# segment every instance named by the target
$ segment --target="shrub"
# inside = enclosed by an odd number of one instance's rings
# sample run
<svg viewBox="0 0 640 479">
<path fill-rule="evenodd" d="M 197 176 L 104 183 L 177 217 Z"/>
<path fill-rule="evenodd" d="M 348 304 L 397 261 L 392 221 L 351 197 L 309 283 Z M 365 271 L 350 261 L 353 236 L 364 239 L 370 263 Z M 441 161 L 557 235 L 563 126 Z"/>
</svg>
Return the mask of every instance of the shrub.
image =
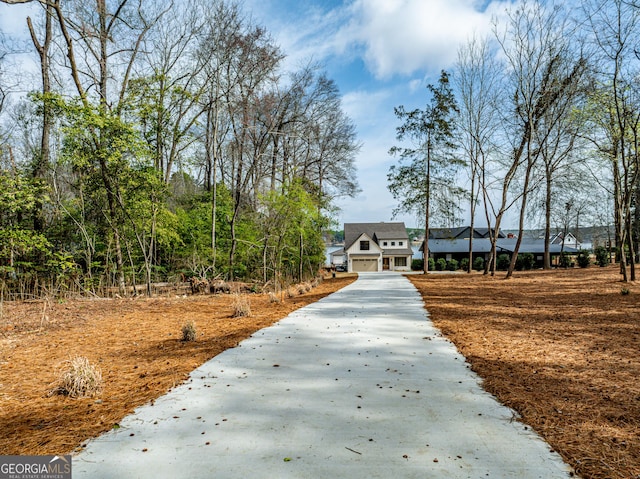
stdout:
<svg viewBox="0 0 640 479">
<path fill-rule="evenodd" d="M 447 263 L 446 259 L 442 258 L 440 258 L 436 261 L 435 265 L 435 269 L 438 271 L 443 271 L 447 269 Z"/>
<path fill-rule="evenodd" d="M 560 257 L 560 266 L 566 268 L 575 266 L 575 263 L 572 256 L 568 253 L 567 252 L 563 252 Z"/>
<path fill-rule="evenodd" d="M 182 330 L 182 341 L 187 342 L 196 341 L 197 337 L 197 333 L 195 325 L 192 321 L 189 321 L 183 325 Z"/>
<path fill-rule="evenodd" d="M 460 269 L 464 271 L 468 271 L 469 269 L 469 259 L 465 257 L 460 262 Z"/>
<path fill-rule="evenodd" d="M 450 271 L 454 271 L 458 270 L 459 266 L 459 262 L 457 260 L 453 259 L 452 259 L 447 262 L 447 269 Z"/>
<path fill-rule="evenodd" d="M 414 271 L 423 271 L 424 267 L 424 260 L 422 259 L 414 259 L 412 260 L 411 269 Z"/>
<path fill-rule="evenodd" d="M 436 266 L 434 258 L 430 258 L 432 257 L 428 258 L 428 270 L 430 271 L 434 271 L 436 268 Z"/>
<path fill-rule="evenodd" d="M 516 260 L 516 269 L 521 270 L 528 270 L 532 269 L 535 263 L 535 258 L 533 254 L 529 253 L 522 253 L 524 254 L 519 254 Z"/>
<path fill-rule="evenodd" d="M 58 384 L 51 390 L 50 395 L 57 394 L 68 396 L 74 398 L 92 397 L 102 391 L 102 377 L 100 369 L 96 366 L 92 365 L 86 357 L 77 356 L 66 362 L 69 366 L 61 374 Z"/>
<path fill-rule="evenodd" d="M 580 250 L 577 257 L 577 262 L 580 268 L 587 268 L 591 263 L 590 251 L 586 250 Z"/>
<path fill-rule="evenodd" d="M 476 257 L 473 262 L 473 269 L 477 271 L 480 271 L 484 270 L 485 264 L 484 258 L 480 257 Z"/>
<path fill-rule="evenodd" d="M 506 270 L 509 268 L 510 262 L 510 258 L 508 254 L 500 254 L 497 258 L 496 265 L 496 269 L 501 270 Z"/>
<path fill-rule="evenodd" d="M 627 288 L 622 288 L 621 291 L 621 295 L 626 296 L 624 295 L 628 295 L 630 294 L 630 290 Z"/>
<path fill-rule="evenodd" d="M 251 312 L 250 305 L 248 298 L 244 295 L 239 294 L 235 294 L 233 302 L 233 318 L 242 317 L 247 317 L 251 316 Z"/>
<path fill-rule="evenodd" d="M 603 247 L 604 246 L 600 246 L 594 249 L 594 253 L 596 258 L 595 262 L 598 266 L 603 267 L 607 266 L 610 262 L 610 254 L 607 248 Z"/>
</svg>

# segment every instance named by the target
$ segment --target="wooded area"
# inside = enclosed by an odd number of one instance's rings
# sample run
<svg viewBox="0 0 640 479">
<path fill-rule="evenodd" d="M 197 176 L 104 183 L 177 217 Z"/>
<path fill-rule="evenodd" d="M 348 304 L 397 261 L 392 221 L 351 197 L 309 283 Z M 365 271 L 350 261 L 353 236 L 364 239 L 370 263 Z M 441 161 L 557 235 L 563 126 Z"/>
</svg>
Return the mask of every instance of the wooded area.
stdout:
<svg viewBox="0 0 640 479">
<path fill-rule="evenodd" d="M 40 6 L 38 18 L 26 18 L 41 72 L 41 88 L 25 98 L 17 94 L 24 75 L 19 57 L 24 47 L 0 35 L 0 285 L 2 297 L 23 298 L 72 293 L 129 295 L 143 284 L 150 295 L 152 283 L 192 277 L 254 280 L 281 286 L 315 276 L 325 257 L 322 229 L 328 225 L 334 198 L 358 191 L 353 160 L 359 148 L 353 122 L 344 114 L 337 85 L 313 62 L 295 72 L 284 71 L 282 51 L 263 27 L 254 24 L 239 2 L 223 0 L 189 0 L 169 3 L 140 0 L 1 0 L 5 3 L 32 3 Z"/>
<path fill-rule="evenodd" d="M 399 145 L 389 151 L 400 159 L 389 171 L 390 189 L 402 208 L 426 218 L 426 225 L 458 226 L 465 209 L 469 210 L 472 229 L 477 215 L 492 232 L 501 230 L 507 212 L 519 208 L 519 241 L 525 228 L 538 224 L 546 229 L 545 268 L 550 268 L 549 241 L 552 229 L 566 233 L 572 227 L 599 225 L 614 225 L 616 253 L 624 280 L 634 280 L 640 241 L 639 177 L 640 77 L 640 4 L 626 0 L 592 0 L 570 4 L 528 0 L 506 8 L 504 17 L 496 17 L 491 34 L 484 37 L 473 36 L 459 51 L 458 60 L 450 73 L 443 71 L 436 85 L 428 85 L 427 106 L 413 110 L 395 109 L 401 124 L 397 129 Z M 518 242 L 507 276 L 513 273 L 519 249 Z M 493 233 L 494 254 L 486 269 L 495 272 L 495 240 Z M 473 264 L 470 243 L 469 265 Z"/>
<path fill-rule="evenodd" d="M 28 3 L 38 6 L 38 18 L 25 18 L 31 38 L 27 46 L 0 35 L 0 282 L 2 295 L 21 298 L 53 294 L 130 294 L 155 282 L 180 280 L 189 277 L 247 280 L 283 285 L 307 279 L 324 261 L 323 229 L 329 226 L 337 197 L 357 194 L 355 158 L 360 148 L 353 121 L 344 113 L 338 88 L 317 63 L 286 72 L 283 51 L 235 0 L 160 2 L 145 0 L 0 0 L 7 4 Z M 630 0 L 589 0 L 574 6 L 527 0 L 496 17 L 490 36 L 472 38 L 460 48 L 457 63 L 427 87 L 426 108 L 397 107 L 399 145 L 389 151 L 399 159 L 389 172 L 389 188 L 404 213 L 412 212 L 428 226 L 456 226 L 465 211 L 497 232 L 516 209 L 521 239 L 524 227 L 544 226 L 549 240 L 551 229 L 566 232 L 575 225 L 612 225 L 623 281 L 636 279 L 635 264 L 640 251 L 640 157 L 638 150 L 640 119 L 640 5 Z M 25 68 L 20 59 L 29 54 L 38 59 L 40 87 L 24 98 Z M 517 246 L 507 275 L 512 274 L 518 254 Z M 486 271 L 495 273 L 496 252 Z M 551 267 L 547 248 L 544 267 Z"/>
</svg>

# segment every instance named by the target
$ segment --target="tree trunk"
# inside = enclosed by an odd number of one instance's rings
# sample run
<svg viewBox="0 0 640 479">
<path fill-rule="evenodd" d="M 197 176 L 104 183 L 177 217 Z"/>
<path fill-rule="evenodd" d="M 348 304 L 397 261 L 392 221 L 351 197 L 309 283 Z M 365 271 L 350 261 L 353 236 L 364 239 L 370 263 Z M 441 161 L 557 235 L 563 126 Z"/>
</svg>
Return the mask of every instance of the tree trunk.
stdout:
<svg viewBox="0 0 640 479">
<path fill-rule="evenodd" d="M 544 244 L 543 265 L 543 269 L 547 270 L 551 270 L 550 246 L 551 226 L 551 178 L 548 173 L 546 177 L 545 208 L 545 223 Z"/>
<path fill-rule="evenodd" d="M 426 276 L 429 270 L 429 230 L 430 208 L 430 178 L 431 156 L 431 143 L 429 138 L 427 142 L 426 177 L 425 182 L 425 224 L 424 253 L 423 271 Z"/>
<path fill-rule="evenodd" d="M 470 234 L 469 243 L 468 260 L 467 273 L 471 273 L 473 266 L 473 241 L 474 237 L 475 215 L 475 186 L 476 176 L 475 171 L 472 171 L 471 185 L 470 192 L 471 190 L 470 207 Z"/>
<path fill-rule="evenodd" d="M 43 99 L 42 128 L 40 152 L 36 156 L 33 168 L 33 177 L 41 180 L 45 178 L 50 162 L 50 137 L 53 124 L 53 116 L 50 105 L 48 100 L 48 96 L 51 92 L 49 52 L 52 37 L 52 24 L 54 12 L 53 5 L 47 3 L 45 15 L 45 35 L 44 42 L 41 44 L 37 38 L 30 17 L 26 18 L 32 41 L 37 51 L 40 58 L 40 63 Z M 44 231 L 44 220 L 43 201 L 39 199 L 36 204 L 34 211 L 33 223 L 35 231 L 41 233 Z"/>
</svg>

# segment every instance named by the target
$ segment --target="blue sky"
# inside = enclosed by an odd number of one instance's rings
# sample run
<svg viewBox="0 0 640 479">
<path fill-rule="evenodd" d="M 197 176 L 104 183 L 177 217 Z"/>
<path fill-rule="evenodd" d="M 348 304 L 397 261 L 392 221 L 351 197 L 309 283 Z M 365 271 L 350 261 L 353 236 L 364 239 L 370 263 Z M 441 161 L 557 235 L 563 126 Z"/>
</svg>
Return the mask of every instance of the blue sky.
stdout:
<svg viewBox="0 0 640 479">
<path fill-rule="evenodd" d="M 434 0 L 248 0 L 244 3 L 252 13 L 254 20 L 267 28 L 288 56 L 287 61 L 291 70 L 311 59 L 324 63 L 330 78 L 335 80 L 343 97 L 343 107 L 356 124 L 362 147 L 356 161 L 361 192 L 356 198 L 340 200 L 339 223 L 391 221 L 396 203 L 387 188 L 387 172 L 395 160 L 388 155 L 389 148 L 396 144 L 395 129 L 399 124 L 393 113 L 394 106 L 404 105 L 408 109 L 425 106 L 428 100 L 426 84 L 436 82 L 442 69 L 451 69 L 456 60 L 458 48 L 474 33 L 481 36 L 491 31 L 491 18 L 502 15 L 511 1 Z M 415 215 L 408 214 L 396 216 L 395 221 L 404 221 L 407 226 L 417 226 Z"/>
<path fill-rule="evenodd" d="M 355 123 L 362 147 L 356 161 L 361 192 L 356 198 L 339 200 L 341 211 L 337 217 L 338 223 L 391 221 L 396 202 L 387 190 L 387 172 L 395 160 L 388 155 L 389 148 L 396 144 L 395 129 L 398 123 L 392 111 L 395 106 L 402 105 L 409 109 L 425 106 L 428 100 L 426 87 L 427 83 L 435 83 L 442 69 L 451 69 L 455 62 L 458 48 L 474 33 L 480 35 L 490 32 L 492 16 L 501 16 L 512 0 L 244 0 L 244 6 L 255 22 L 264 26 L 287 55 L 286 68 L 293 71 L 312 60 L 325 65 L 329 77 L 335 80 L 343 97 L 343 108 Z M 0 29 L 11 34 L 26 34 L 24 6 L 8 6 L 0 3 Z M 399 215 L 394 221 L 404 221 L 407 226 L 416 226 L 414 215 Z"/>
</svg>

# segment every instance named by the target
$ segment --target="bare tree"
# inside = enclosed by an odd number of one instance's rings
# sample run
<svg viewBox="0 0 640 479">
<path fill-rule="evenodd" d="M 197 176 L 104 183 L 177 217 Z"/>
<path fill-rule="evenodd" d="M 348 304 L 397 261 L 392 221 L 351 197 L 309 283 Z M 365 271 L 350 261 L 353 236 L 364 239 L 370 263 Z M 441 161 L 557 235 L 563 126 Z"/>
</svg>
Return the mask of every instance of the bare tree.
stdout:
<svg viewBox="0 0 640 479">
<path fill-rule="evenodd" d="M 502 204 L 495 223 L 497 231 L 507 203 L 507 191 L 519 168 L 523 169 L 522 188 L 518 195 L 520 203 L 519 232 L 507 274 L 507 279 L 513 275 L 524 228 L 528 197 L 532 187 L 531 181 L 534 168 L 540 156 L 540 145 L 546 142 L 552 127 L 557 123 L 559 117 L 550 118 L 551 112 L 564 113 L 565 109 L 555 108 L 566 99 L 570 98 L 586 67 L 586 61 L 579 54 L 576 58 L 570 42 L 570 35 L 560 7 L 525 3 L 516 10 L 510 11 L 506 33 L 498 36 L 510 70 L 510 79 L 513 102 L 514 134 L 511 139 L 513 151 L 503 185 Z"/>
<path fill-rule="evenodd" d="M 459 115 L 460 145 L 469 161 L 470 191 L 470 222 L 469 259 L 468 272 L 472 272 L 473 262 L 473 243 L 476 209 L 481 194 L 483 200 L 485 216 L 489 232 L 489 237 L 493 239 L 494 231 L 491 227 L 491 200 L 487 175 L 489 156 L 492 152 L 498 117 L 498 102 L 496 96 L 499 90 L 499 71 L 488 39 L 473 38 L 458 51 L 458 59 L 454 78 L 459 98 Z"/>
<path fill-rule="evenodd" d="M 584 5 L 585 18 L 591 30 L 597 53 L 596 60 L 596 73 L 598 82 L 591 91 L 589 119 L 593 127 L 590 139 L 602 156 L 609 164 L 612 172 L 614 207 L 615 237 L 623 281 L 635 281 L 635 250 L 632 223 L 633 202 L 640 175 L 640 159 L 638 131 L 640 124 L 640 100 L 638 78 L 640 70 L 638 37 L 640 32 L 640 10 L 634 5 L 621 0 L 594 0 Z M 627 264 L 630 264 L 630 276 L 627 271 Z M 628 263 L 626 249 L 631 257 Z"/>
</svg>

